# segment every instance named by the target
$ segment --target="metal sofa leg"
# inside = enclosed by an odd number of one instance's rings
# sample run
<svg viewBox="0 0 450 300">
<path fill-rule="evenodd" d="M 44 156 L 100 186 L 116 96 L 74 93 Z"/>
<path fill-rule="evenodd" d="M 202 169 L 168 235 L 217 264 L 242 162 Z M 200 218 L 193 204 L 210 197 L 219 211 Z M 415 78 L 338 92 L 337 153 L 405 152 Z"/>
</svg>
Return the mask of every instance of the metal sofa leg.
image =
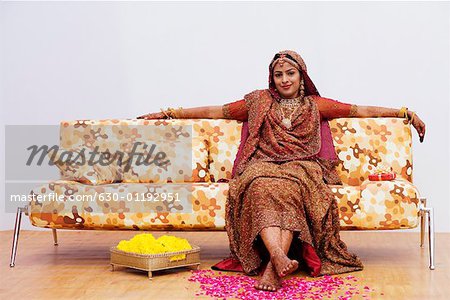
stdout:
<svg viewBox="0 0 450 300">
<path fill-rule="evenodd" d="M 425 225 L 426 221 L 425 216 L 425 212 L 421 209 L 425 207 L 426 207 L 426 198 L 420 198 L 420 209 L 419 213 L 420 215 L 420 247 L 423 248 L 424 243 L 425 229 Z"/>
<path fill-rule="evenodd" d="M 17 250 L 19 236 L 21 223 L 22 213 L 27 211 L 27 207 L 23 207 L 18 207 L 17 210 L 15 224 L 13 239 L 11 255 L 10 266 L 11 268 L 15 266 L 15 261 Z"/>
<path fill-rule="evenodd" d="M 58 246 L 57 233 L 56 229 L 52 229 L 54 244 L 54 246 Z"/>
<path fill-rule="evenodd" d="M 429 252 L 429 266 L 430 270 L 434 270 L 435 268 L 434 262 L 435 260 L 435 243 L 434 220 L 434 209 L 431 207 L 425 207 L 426 201 L 425 197 L 420 199 L 421 204 L 424 204 L 420 206 L 421 222 L 421 244 L 423 244 L 423 240 L 424 230 L 422 230 L 422 226 L 425 227 L 424 223 L 428 221 L 428 232 Z M 421 219 L 423 218 L 424 220 Z"/>
<path fill-rule="evenodd" d="M 429 249 L 430 263 L 429 268 L 432 270 L 436 269 L 435 268 L 434 262 L 435 248 L 435 241 L 434 222 L 434 209 L 432 208 L 427 208 L 428 212 L 428 225 L 429 245 Z"/>
</svg>

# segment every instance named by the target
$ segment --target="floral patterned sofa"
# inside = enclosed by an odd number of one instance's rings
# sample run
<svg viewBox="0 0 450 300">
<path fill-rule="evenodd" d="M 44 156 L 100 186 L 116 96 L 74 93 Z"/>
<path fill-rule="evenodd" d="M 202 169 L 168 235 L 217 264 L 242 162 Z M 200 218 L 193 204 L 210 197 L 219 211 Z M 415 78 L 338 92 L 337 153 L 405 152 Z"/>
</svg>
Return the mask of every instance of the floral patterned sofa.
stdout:
<svg viewBox="0 0 450 300">
<path fill-rule="evenodd" d="M 168 157 L 179 155 L 177 159 L 168 169 L 133 165 L 127 171 L 116 165 L 100 170 L 83 170 L 61 169 L 61 178 L 33 189 L 31 193 L 35 198 L 26 207 L 18 209 L 11 262 L 12 267 L 14 263 L 22 211 L 28 216 L 32 225 L 52 229 L 56 245 L 56 229 L 123 230 L 224 230 L 226 197 L 234 160 L 239 147 L 242 122 L 233 120 L 191 119 L 157 120 L 125 119 L 121 120 L 88 120 L 62 121 L 60 127 L 60 149 L 80 150 L 97 148 L 100 152 L 111 153 L 118 150 L 129 151 L 132 143 L 154 141 L 165 142 L 164 151 Z M 402 118 L 341 118 L 329 121 L 336 152 L 340 160 L 338 171 L 344 185 L 329 185 L 339 205 L 341 228 L 345 230 L 380 230 L 414 228 L 421 224 L 421 246 L 423 241 L 426 220 L 428 219 L 430 236 L 430 268 L 434 269 L 434 249 L 432 209 L 426 207 L 426 201 L 413 183 L 412 138 L 410 125 Z M 397 176 L 394 181 L 369 181 L 367 176 L 381 166 L 390 166 Z M 44 201 L 35 199 L 51 193 L 62 196 L 63 201 Z M 167 195 L 159 201 L 132 201 L 150 195 Z M 72 195 L 91 195 L 90 201 L 66 201 Z M 188 142 L 188 151 L 177 141 L 183 138 Z"/>
</svg>

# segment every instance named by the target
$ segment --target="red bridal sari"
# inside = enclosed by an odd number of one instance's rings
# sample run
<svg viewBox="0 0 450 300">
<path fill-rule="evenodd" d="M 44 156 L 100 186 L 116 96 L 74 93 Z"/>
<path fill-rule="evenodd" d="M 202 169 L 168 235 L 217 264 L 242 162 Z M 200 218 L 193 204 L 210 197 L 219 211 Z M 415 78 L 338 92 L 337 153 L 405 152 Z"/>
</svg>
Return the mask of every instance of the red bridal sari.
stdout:
<svg viewBox="0 0 450 300">
<path fill-rule="evenodd" d="M 320 97 L 318 93 L 304 97 L 299 108 L 292 116 L 292 127 L 287 128 L 283 125 L 279 116 L 279 105 L 269 90 L 257 90 L 245 96 L 244 100 L 229 103 L 223 106 L 224 115 L 228 118 L 244 121 L 240 147 L 234 164 L 232 178 L 229 182 L 229 190 L 226 208 L 226 228 L 229 239 L 231 255 L 211 268 L 218 270 L 233 271 L 242 271 L 249 275 L 256 275 L 269 260 L 269 255 L 259 235 L 263 228 L 273 226 L 292 231 L 294 235 L 288 256 L 305 264 L 311 276 L 326 275 L 362 270 L 363 266 L 358 257 L 348 251 L 346 245 L 339 237 L 339 215 L 336 200 L 327 184 L 342 184 L 335 169 L 338 161 L 335 152 L 327 119 L 353 116 L 356 106 Z"/>
</svg>

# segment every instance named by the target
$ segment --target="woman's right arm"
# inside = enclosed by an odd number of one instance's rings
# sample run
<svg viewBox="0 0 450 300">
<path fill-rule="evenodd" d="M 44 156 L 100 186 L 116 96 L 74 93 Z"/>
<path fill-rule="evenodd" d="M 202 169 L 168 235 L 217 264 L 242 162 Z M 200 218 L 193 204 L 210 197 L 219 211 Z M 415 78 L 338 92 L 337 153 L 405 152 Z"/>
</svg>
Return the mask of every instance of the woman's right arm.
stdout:
<svg viewBox="0 0 450 300">
<path fill-rule="evenodd" d="M 202 107 L 187 108 L 179 109 L 175 109 L 176 113 L 176 118 L 185 119 L 217 119 L 224 118 L 222 111 L 222 106 L 204 106 Z M 167 119 L 166 115 L 162 112 L 154 112 L 156 113 L 151 113 L 137 117 L 137 119 Z"/>
<path fill-rule="evenodd" d="M 234 102 L 228 103 L 224 105 L 196 107 L 192 108 L 175 109 L 176 114 L 176 118 L 185 119 L 233 119 L 237 120 L 246 121 L 248 117 L 244 99 Z M 156 113 L 151 113 L 137 117 L 137 119 L 165 119 L 168 117 L 162 112 L 154 112 Z"/>
</svg>

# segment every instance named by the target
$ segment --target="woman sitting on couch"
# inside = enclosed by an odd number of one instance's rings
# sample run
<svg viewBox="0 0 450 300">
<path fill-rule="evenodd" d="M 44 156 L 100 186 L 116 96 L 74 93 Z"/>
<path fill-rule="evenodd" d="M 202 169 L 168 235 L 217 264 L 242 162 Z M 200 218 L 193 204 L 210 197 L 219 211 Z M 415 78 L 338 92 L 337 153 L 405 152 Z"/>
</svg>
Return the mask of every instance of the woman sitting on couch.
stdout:
<svg viewBox="0 0 450 300">
<path fill-rule="evenodd" d="M 281 287 L 281 278 L 295 271 L 298 267 L 300 259 L 307 265 L 312 276 L 350 272 L 364 269 L 360 259 L 349 251 L 339 235 L 339 214 L 336 202 L 328 184 L 342 184 L 335 169 L 338 162 L 327 120 L 345 117 L 405 117 L 416 129 L 422 143 L 425 133 L 425 125 L 417 115 L 403 107 L 400 111 L 392 108 L 353 105 L 321 97 L 309 76 L 303 60 L 295 51 L 281 51 L 275 55 L 269 66 L 269 88 L 248 93 L 243 99 L 220 106 L 209 106 L 176 110 L 170 109 L 137 117 L 142 119 L 193 118 L 232 119 L 243 121 L 241 144 L 234 164 L 232 178 L 229 182 L 229 190 L 226 209 L 226 227 L 230 244 L 231 256 L 215 265 L 214 269 L 241 271 L 253 276 L 262 270 L 263 274 L 255 288 L 274 292 Z"/>
</svg>

